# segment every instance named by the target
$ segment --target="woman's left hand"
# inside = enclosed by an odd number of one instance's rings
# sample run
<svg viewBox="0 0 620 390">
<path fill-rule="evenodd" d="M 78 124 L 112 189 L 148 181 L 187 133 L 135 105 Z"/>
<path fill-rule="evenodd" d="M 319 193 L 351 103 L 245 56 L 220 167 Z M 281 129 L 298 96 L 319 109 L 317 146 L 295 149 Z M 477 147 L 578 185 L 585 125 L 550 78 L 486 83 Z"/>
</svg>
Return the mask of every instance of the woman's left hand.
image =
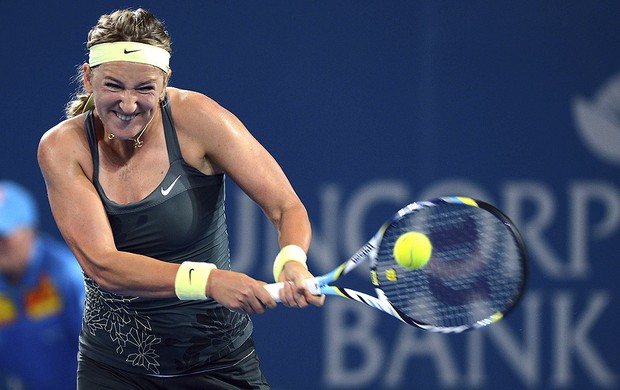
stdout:
<svg viewBox="0 0 620 390">
<path fill-rule="evenodd" d="M 280 291 L 280 297 L 281 301 L 285 306 L 292 307 L 305 308 L 310 304 L 316 306 L 320 306 L 324 305 L 325 295 L 315 295 L 307 289 L 305 281 L 314 276 L 301 264 L 294 261 L 288 261 L 285 265 L 281 274 L 280 279 L 284 283 L 284 287 Z"/>
</svg>

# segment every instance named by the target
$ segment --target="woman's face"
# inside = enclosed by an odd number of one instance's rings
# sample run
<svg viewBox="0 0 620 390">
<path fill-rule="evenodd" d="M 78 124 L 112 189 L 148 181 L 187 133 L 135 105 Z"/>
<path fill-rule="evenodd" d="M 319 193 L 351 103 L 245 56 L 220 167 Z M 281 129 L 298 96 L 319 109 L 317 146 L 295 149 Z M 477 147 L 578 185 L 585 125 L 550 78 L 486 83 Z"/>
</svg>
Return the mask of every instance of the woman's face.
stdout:
<svg viewBox="0 0 620 390">
<path fill-rule="evenodd" d="M 93 94 L 97 113 L 107 131 L 114 134 L 117 138 L 124 139 L 134 138 L 149 122 L 157 112 L 160 101 L 164 98 L 167 81 L 163 71 L 151 65 L 119 61 L 102 64 L 93 69 L 85 65 L 85 73 L 84 82 L 86 91 Z"/>
</svg>

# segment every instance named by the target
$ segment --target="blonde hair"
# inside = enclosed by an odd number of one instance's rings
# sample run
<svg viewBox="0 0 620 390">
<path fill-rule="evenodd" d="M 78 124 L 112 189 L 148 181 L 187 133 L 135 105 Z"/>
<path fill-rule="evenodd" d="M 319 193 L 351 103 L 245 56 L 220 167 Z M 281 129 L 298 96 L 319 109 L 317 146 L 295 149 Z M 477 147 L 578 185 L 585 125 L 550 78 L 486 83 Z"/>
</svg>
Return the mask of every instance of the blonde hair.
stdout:
<svg viewBox="0 0 620 390">
<path fill-rule="evenodd" d="M 98 44 L 125 41 L 136 42 L 150 45 L 161 48 L 171 53 L 171 42 L 170 37 L 161 21 L 148 11 L 141 8 L 135 10 L 127 9 L 115 11 L 109 14 L 102 15 L 95 26 L 89 31 L 88 35 L 87 48 Z M 80 64 L 76 79 L 81 85 L 66 105 L 65 110 L 65 115 L 69 118 L 79 115 L 85 111 L 90 94 L 85 91 L 83 85 L 83 72 Z"/>
</svg>

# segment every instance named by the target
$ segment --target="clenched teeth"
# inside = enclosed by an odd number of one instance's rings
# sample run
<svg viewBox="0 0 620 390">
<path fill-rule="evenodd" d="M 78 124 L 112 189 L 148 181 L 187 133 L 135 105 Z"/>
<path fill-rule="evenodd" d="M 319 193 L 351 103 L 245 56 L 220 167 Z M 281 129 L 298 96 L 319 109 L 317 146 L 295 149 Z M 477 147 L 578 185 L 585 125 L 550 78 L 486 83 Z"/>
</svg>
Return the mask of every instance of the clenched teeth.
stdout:
<svg viewBox="0 0 620 390">
<path fill-rule="evenodd" d="M 124 115 L 117 112 L 116 111 L 116 116 L 123 121 L 129 121 L 135 117 L 137 115 Z"/>
</svg>

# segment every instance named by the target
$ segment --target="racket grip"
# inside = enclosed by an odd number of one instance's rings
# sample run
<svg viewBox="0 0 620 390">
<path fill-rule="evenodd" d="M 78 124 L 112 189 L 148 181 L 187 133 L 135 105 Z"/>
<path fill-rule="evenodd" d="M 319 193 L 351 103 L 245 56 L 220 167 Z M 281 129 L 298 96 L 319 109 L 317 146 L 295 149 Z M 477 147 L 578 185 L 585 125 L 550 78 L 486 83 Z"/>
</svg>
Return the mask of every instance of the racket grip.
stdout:
<svg viewBox="0 0 620 390">
<path fill-rule="evenodd" d="M 276 302 L 281 303 L 279 295 L 279 291 L 284 287 L 284 282 L 278 282 L 276 283 L 267 284 L 263 286 Z M 310 278 L 305 280 L 306 287 L 312 294 L 317 295 L 321 295 L 321 290 L 317 278 Z"/>
<path fill-rule="evenodd" d="M 275 283 L 267 284 L 263 286 L 271 296 L 277 303 L 281 302 L 279 295 L 279 291 L 283 288 L 284 283 L 282 282 L 279 282 Z"/>
</svg>

